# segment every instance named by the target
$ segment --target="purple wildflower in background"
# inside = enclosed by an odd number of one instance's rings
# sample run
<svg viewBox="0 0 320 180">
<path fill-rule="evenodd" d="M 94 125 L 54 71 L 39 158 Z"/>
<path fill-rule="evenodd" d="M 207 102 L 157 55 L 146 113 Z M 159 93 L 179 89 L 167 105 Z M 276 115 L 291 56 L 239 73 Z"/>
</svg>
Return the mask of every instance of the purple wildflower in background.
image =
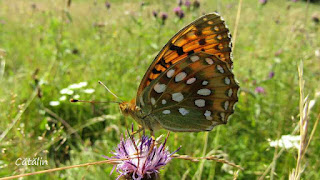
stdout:
<svg viewBox="0 0 320 180">
<path fill-rule="evenodd" d="M 162 24 L 164 24 L 168 17 L 168 14 L 164 12 L 161 12 L 160 16 L 162 20 Z"/>
<path fill-rule="evenodd" d="M 105 7 L 108 9 L 110 9 L 111 5 L 107 0 L 105 3 Z"/>
<path fill-rule="evenodd" d="M 299 0 L 292 0 L 292 2 L 297 2 Z"/>
<path fill-rule="evenodd" d="M 173 9 L 173 10 L 176 15 L 178 15 L 182 10 L 180 6 L 176 7 Z"/>
<path fill-rule="evenodd" d="M 159 170 L 163 167 L 168 163 L 169 163 L 172 158 L 171 156 L 177 151 L 170 153 L 165 146 L 167 141 L 167 137 L 163 144 L 158 145 L 154 143 L 153 139 L 143 135 L 140 140 L 133 137 L 129 137 L 125 139 L 122 136 L 120 143 L 114 152 L 111 153 L 114 155 L 111 159 L 119 159 L 119 164 L 115 165 L 118 173 L 120 173 L 118 178 L 123 177 L 126 179 L 132 179 L 136 180 L 147 179 L 156 179 L 159 175 Z M 105 157 L 109 159 L 111 158 Z"/>
<path fill-rule="evenodd" d="M 267 0 L 259 0 L 259 2 L 263 5 L 265 5 L 267 2 Z"/>
<path fill-rule="evenodd" d="M 270 79 L 274 77 L 275 73 L 272 71 L 271 71 L 268 76 Z"/>
<path fill-rule="evenodd" d="M 264 94 L 265 93 L 265 89 L 263 87 L 259 86 L 257 88 L 256 86 L 255 92 L 257 93 Z"/>
<path fill-rule="evenodd" d="M 191 5 L 191 1 L 190 0 L 187 0 L 185 1 L 185 5 L 188 9 Z"/>
<path fill-rule="evenodd" d="M 184 17 L 184 11 L 180 8 L 182 7 L 177 6 L 179 7 L 174 8 L 173 10 L 176 15 L 181 19 Z"/>
<path fill-rule="evenodd" d="M 152 11 L 153 16 L 156 18 L 157 18 L 158 14 L 158 12 L 154 10 L 155 11 Z"/>
<path fill-rule="evenodd" d="M 178 16 L 181 20 L 184 16 L 185 16 L 184 11 L 181 11 Z"/>
</svg>

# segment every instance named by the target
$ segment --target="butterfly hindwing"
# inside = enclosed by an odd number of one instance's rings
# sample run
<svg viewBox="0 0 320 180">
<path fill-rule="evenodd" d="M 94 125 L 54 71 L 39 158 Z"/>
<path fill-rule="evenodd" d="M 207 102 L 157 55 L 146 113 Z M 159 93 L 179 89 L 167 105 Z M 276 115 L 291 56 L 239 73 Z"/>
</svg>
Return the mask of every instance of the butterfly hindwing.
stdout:
<svg viewBox="0 0 320 180">
<path fill-rule="evenodd" d="M 198 52 L 188 56 L 168 68 L 155 79 L 142 93 L 137 99 L 137 105 L 142 108 L 145 113 L 156 118 L 163 128 L 173 131 L 201 131 L 210 130 L 216 125 L 226 123 L 228 118 L 233 112 L 233 106 L 238 101 L 237 92 L 239 88 L 230 69 L 226 63 L 214 55 L 202 52 Z"/>
<path fill-rule="evenodd" d="M 216 13 L 212 13 L 201 17 L 190 24 L 181 30 L 172 38 L 169 41 L 163 48 L 152 63 L 146 73 L 139 86 L 137 96 L 139 96 L 145 88 L 163 72 L 167 70 L 166 69 L 179 62 L 190 55 L 197 52 L 203 52 L 215 55 L 222 61 L 226 62 L 226 66 L 230 68 L 232 67 L 231 52 L 231 36 L 228 29 L 225 24 L 223 19 Z"/>
</svg>

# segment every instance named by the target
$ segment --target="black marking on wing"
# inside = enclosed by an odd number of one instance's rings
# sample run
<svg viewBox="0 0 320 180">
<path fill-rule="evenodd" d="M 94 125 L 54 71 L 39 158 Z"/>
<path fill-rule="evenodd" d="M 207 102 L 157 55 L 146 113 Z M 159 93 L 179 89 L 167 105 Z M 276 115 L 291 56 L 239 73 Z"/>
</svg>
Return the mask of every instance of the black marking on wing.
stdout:
<svg viewBox="0 0 320 180">
<path fill-rule="evenodd" d="M 176 51 L 178 55 L 182 55 L 186 52 L 183 51 L 183 48 L 172 44 L 170 47 L 170 50 L 172 50 Z"/>
</svg>

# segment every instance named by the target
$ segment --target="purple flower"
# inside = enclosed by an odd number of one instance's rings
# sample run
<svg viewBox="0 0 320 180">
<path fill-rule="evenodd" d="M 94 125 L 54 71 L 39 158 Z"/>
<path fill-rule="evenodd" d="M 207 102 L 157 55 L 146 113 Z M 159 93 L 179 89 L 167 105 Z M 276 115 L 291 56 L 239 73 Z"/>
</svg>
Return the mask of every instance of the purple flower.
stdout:
<svg viewBox="0 0 320 180">
<path fill-rule="evenodd" d="M 259 2 L 263 5 L 267 3 L 267 0 L 259 0 Z"/>
<path fill-rule="evenodd" d="M 182 7 L 177 6 L 179 7 L 174 8 L 173 10 L 176 15 L 181 19 L 184 17 L 184 11 L 180 8 Z"/>
<path fill-rule="evenodd" d="M 169 163 L 172 158 L 171 156 L 177 151 L 170 153 L 165 146 L 167 139 L 167 137 L 163 144 L 154 144 L 153 139 L 143 135 L 140 139 L 136 139 L 132 136 L 131 138 L 126 136 L 126 139 L 122 138 L 116 149 L 112 154 L 114 154 L 114 156 L 110 158 L 119 159 L 118 165 L 115 165 L 116 169 L 120 174 L 118 178 L 122 176 L 129 179 L 140 180 L 144 178 L 147 179 L 158 177 L 159 171 L 162 167 Z"/>
<path fill-rule="evenodd" d="M 274 77 L 275 73 L 272 71 L 271 71 L 268 76 L 270 79 Z"/>
<path fill-rule="evenodd" d="M 110 9 L 111 5 L 107 0 L 105 3 L 105 7 L 108 9 Z"/>
<path fill-rule="evenodd" d="M 265 89 L 263 87 L 259 86 L 257 88 L 256 86 L 255 92 L 257 93 L 264 94 L 265 93 Z"/>
<path fill-rule="evenodd" d="M 173 9 L 173 10 L 176 15 L 178 15 L 182 10 L 180 6 L 176 7 Z"/>
<path fill-rule="evenodd" d="M 163 25 L 168 17 L 168 14 L 164 12 L 161 12 L 160 16 L 162 20 Z"/>
<path fill-rule="evenodd" d="M 186 0 L 185 2 L 185 6 L 189 8 L 191 5 L 191 1 L 190 0 Z"/>
<path fill-rule="evenodd" d="M 158 12 L 154 10 L 155 11 L 152 11 L 153 16 L 156 18 L 158 16 Z"/>
</svg>

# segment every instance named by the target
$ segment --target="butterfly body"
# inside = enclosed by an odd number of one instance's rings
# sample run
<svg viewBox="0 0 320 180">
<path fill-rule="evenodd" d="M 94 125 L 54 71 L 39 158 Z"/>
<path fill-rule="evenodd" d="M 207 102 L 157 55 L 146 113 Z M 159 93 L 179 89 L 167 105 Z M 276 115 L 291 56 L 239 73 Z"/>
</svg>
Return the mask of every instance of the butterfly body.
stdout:
<svg viewBox="0 0 320 180">
<path fill-rule="evenodd" d="M 138 106 L 136 106 L 135 101 L 135 99 L 134 99 L 130 102 L 123 102 L 119 104 L 120 109 L 123 115 L 124 114 L 126 116 L 130 116 L 139 124 L 144 128 L 154 131 L 162 128 L 158 121 L 155 117 L 142 111 L 142 109 Z"/>
<path fill-rule="evenodd" d="M 232 72 L 231 47 L 231 36 L 221 17 L 214 13 L 201 17 L 178 32 L 163 48 L 150 66 L 140 84 L 136 98 L 130 102 L 120 103 L 120 108 L 123 114 L 132 116 L 140 125 L 152 131 L 162 128 L 172 131 L 185 132 L 211 131 L 214 126 L 221 124 L 226 124 L 229 117 L 234 111 L 234 106 L 238 99 L 237 93 L 239 88 Z"/>
</svg>

